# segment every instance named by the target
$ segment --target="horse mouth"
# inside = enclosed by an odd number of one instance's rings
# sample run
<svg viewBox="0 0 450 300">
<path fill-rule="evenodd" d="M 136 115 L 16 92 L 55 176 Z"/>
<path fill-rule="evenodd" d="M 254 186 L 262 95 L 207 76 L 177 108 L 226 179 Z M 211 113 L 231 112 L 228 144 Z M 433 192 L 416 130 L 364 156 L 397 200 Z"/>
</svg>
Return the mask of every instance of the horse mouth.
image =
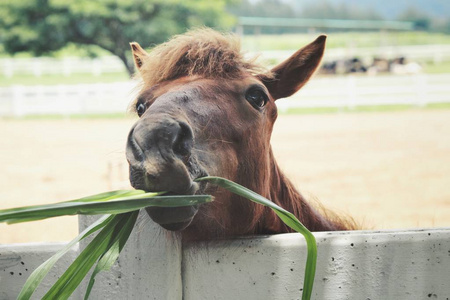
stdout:
<svg viewBox="0 0 450 300">
<path fill-rule="evenodd" d="M 165 192 L 169 195 L 192 195 L 202 193 L 204 184 L 195 182 L 195 179 L 206 175 L 193 148 L 194 142 L 193 130 L 187 122 L 163 114 L 159 120 L 152 114 L 152 118 L 144 116 L 134 125 L 129 134 L 126 151 L 126 156 L 129 163 L 130 184 L 135 188 L 153 192 Z M 191 223 L 199 208 L 195 206 L 187 207 L 166 208 L 162 207 L 147 207 L 146 211 L 152 219 L 166 229 L 174 231 L 183 230 Z"/>
<path fill-rule="evenodd" d="M 190 225 L 197 213 L 199 209 L 199 205 L 192 205 L 194 206 L 176 207 L 147 207 L 146 210 L 151 219 L 165 229 L 171 231 L 180 231 L 186 228 Z M 164 195 L 201 195 L 207 186 L 205 182 L 198 183 L 193 181 L 191 186 L 187 192 L 178 194 L 171 192 Z"/>
<path fill-rule="evenodd" d="M 205 192 L 207 184 L 206 182 L 195 182 L 196 178 L 207 176 L 206 171 L 195 172 L 196 174 L 189 173 L 189 178 L 183 178 L 183 185 L 176 185 L 180 182 L 173 182 L 173 186 L 165 184 L 160 188 L 156 185 L 154 183 L 155 178 L 150 177 L 141 169 L 135 169 L 130 164 L 130 183 L 134 188 L 144 190 L 148 192 L 163 191 L 167 192 L 164 196 L 177 195 L 201 195 Z M 192 205 L 194 206 L 176 207 L 148 207 L 145 209 L 150 218 L 166 230 L 175 231 L 181 231 L 190 225 L 198 211 L 200 205 Z M 172 181 L 169 175 L 165 180 Z"/>
</svg>

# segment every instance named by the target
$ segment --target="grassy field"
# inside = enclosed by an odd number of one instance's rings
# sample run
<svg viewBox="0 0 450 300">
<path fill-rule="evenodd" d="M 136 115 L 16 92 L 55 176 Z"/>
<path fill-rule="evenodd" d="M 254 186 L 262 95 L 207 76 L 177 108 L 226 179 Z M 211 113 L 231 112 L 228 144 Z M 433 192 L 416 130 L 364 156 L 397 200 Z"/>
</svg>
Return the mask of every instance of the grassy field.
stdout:
<svg viewBox="0 0 450 300">
<path fill-rule="evenodd" d="M 343 48 L 351 46 L 354 47 L 375 47 L 393 45 L 391 46 L 414 45 L 450 44 L 450 35 L 446 35 L 441 33 L 417 32 L 334 32 L 328 34 L 327 44 L 327 48 Z M 287 50 L 298 49 L 299 46 L 304 45 L 310 42 L 320 34 L 320 32 L 315 33 L 303 34 L 267 35 L 258 35 L 260 36 L 250 35 L 244 36 L 241 43 L 244 50 L 251 51 L 280 50 Z"/>
<path fill-rule="evenodd" d="M 390 45 L 416 45 L 439 44 L 450 44 L 450 35 L 437 33 L 417 32 L 337 32 L 328 34 L 327 49 L 346 47 L 374 47 Z M 95 76 L 91 74 L 73 74 L 67 77 L 59 75 L 46 75 L 39 77 L 26 74 L 19 74 L 10 78 L 5 77 L 0 73 L 0 87 L 4 86 L 19 85 L 41 85 L 60 84 L 93 83 L 123 81 L 129 78 L 128 73 L 123 72 L 119 73 L 106 73 L 99 76 Z M 309 34 L 264 35 L 255 36 L 253 35 L 247 35 L 242 38 L 242 47 L 244 51 L 288 50 L 294 50 L 312 41 L 320 33 L 313 33 Z M 111 55 L 104 50 L 93 47 L 86 49 L 73 45 L 69 46 L 53 54 L 54 57 L 59 58 L 66 56 L 86 56 L 92 53 L 98 56 L 107 55 Z M 450 71 L 450 61 L 445 61 L 438 64 L 431 62 L 424 62 L 424 71 L 427 73 L 446 73 Z M 26 53 L 19 53 L 14 57 L 29 57 L 30 55 Z M 0 57 L 6 57 L 5 53 L 0 53 Z"/>
<path fill-rule="evenodd" d="M 450 61 L 444 61 L 438 64 L 436 64 L 431 62 L 423 65 L 424 69 L 424 72 L 428 74 L 436 74 L 449 73 L 450 71 Z"/>
<path fill-rule="evenodd" d="M 78 45 L 70 43 L 65 47 L 57 51 L 50 53 L 49 55 L 56 58 L 61 58 L 67 56 L 95 57 L 111 55 L 108 51 L 94 45 Z M 27 58 L 34 57 L 29 53 L 25 52 L 21 52 L 14 55 L 14 57 L 21 58 Z M 6 53 L 0 44 L 0 58 L 10 57 L 10 55 Z"/>
<path fill-rule="evenodd" d="M 129 75 L 125 72 L 115 73 L 106 73 L 96 76 L 91 73 L 74 73 L 69 76 L 44 74 L 44 75 L 39 77 L 29 74 L 18 74 L 10 78 L 2 77 L 0 81 L 0 86 L 23 85 L 29 86 L 34 85 L 58 85 L 75 84 L 98 83 L 104 83 L 124 81 L 129 80 Z"/>
<path fill-rule="evenodd" d="M 356 47 L 376 47 L 386 45 L 419 45 L 442 44 L 450 44 L 450 35 L 439 33 L 417 31 L 407 32 L 322 32 L 319 31 L 314 33 L 305 33 L 273 35 L 244 35 L 241 41 L 242 48 L 247 51 L 284 50 L 289 50 L 296 49 L 301 45 L 308 43 L 320 34 L 324 33 L 328 35 L 327 48 L 338 48 L 351 46 Z M 92 45 L 88 46 L 81 46 L 70 44 L 68 46 L 50 55 L 57 58 L 68 56 L 102 56 L 111 55 L 108 51 Z M 31 57 L 30 53 L 18 53 L 14 57 Z M 10 56 L 2 51 L 0 46 L 0 58 L 8 57 Z"/>
</svg>

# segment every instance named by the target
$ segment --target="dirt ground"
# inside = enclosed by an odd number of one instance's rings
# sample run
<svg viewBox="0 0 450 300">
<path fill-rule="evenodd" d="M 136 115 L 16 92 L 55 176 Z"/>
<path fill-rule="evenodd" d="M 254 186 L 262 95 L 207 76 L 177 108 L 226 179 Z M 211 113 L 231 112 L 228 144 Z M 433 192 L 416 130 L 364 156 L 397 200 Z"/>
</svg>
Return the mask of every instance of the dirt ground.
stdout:
<svg viewBox="0 0 450 300">
<path fill-rule="evenodd" d="M 280 165 L 303 193 L 313 201 L 319 199 L 322 204 L 341 213 L 350 215 L 366 228 L 378 229 L 450 226 L 450 110 L 419 110 L 400 112 L 280 116 L 275 127 L 272 144 Z M 129 188 L 127 181 L 127 168 L 124 157 L 125 138 L 133 120 L 115 120 L 0 120 L 0 208 L 5 208 L 62 201 L 119 188 Z M 63 241 L 72 239 L 77 233 L 77 217 L 63 217 L 29 224 L 8 225 L 0 224 L 0 243 Z"/>
</svg>

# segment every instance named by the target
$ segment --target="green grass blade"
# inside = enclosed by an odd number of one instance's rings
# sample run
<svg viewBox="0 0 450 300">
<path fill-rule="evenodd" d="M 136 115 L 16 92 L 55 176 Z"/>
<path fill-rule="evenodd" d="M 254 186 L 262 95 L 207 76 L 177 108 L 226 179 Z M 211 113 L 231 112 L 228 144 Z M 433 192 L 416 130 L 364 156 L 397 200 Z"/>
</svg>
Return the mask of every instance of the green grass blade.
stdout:
<svg viewBox="0 0 450 300">
<path fill-rule="evenodd" d="M 302 299 L 306 300 L 310 299 L 312 293 L 316 268 L 317 256 L 317 247 L 315 237 L 293 214 L 280 207 L 271 201 L 252 191 L 238 184 L 223 178 L 210 176 L 197 179 L 197 181 L 206 181 L 222 187 L 236 194 L 255 202 L 269 207 L 274 210 L 274 211 L 287 226 L 302 234 L 305 238 L 307 245 L 307 257 L 303 287 Z"/>
<path fill-rule="evenodd" d="M 81 233 L 73 240 L 37 268 L 28 278 L 20 293 L 19 294 L 17 299 L 22 300 L 28 300 L 32 295 L 45 276 L 46 276 L 55 263 L 77 243 L 88 236 L 100 229 L 104 227 L 112 218 L 112 216 L 103 216 L 98 220 L 87 228 Z"/>
<path fill-rule="evenodd" d="M 208 195 L 164 196 L 155 196 L 155 193 L 147 193 L 131 196 L 118 198 L 113 200 L 105 201 L 91 201 L 87 202 L 73 201 L 44 205 L 33 206 L 25 208 L 0 210 L 0 222 L 6 222 L 10 224 L 14 223 L 34 221 L 58 216 L 83 214 L 87 215 L 104 214 L 120 214 L 140 209 L 148 206 L 171 207 L 188 206 L 205 203 L 212 201 L 212 196 Z"/>
<path fill-rule="evenodd" d="M 110 246 L 106 253 L 104 253 L 98 262 L 91 276 L 84 299 L 86 300 L 88 299 L 93 286 L 95 282 L 95 277 L 98 273 L 102 271 L 109 270 L 117 259 L 119 255 L 126 243 L 130 235 L 138 217 L 139 211 L 134 211 L 136 212 L 131 213 L 126 223 L 123 227 L 119 228 L 119 233 L 115 234 L 113 243 Z"/>
<path fill-rule="evenodd" d="M 68 298 L 82 281 L 91 268 L 106 251 L 107 251 L 113 240 L 116 228 L 122 227 L 126 222 L 132 213 L 127 213 L 113 216 L 109 223 L 104 227 L 79 255 L 60 278 L 56 282 L 50 289 L 42 299 L 48 300 L 51 299 L 68 299 Z"/>
<path fill-rule="evenodd" d="M 106 201 L 124 198 L 127 199 L 131 197 L 138 196 L 144 194 L 148 195 L 150 198 L 152 195 L 157 196 L 162 194 L 165 192 L 155 193 L 147 193 L 141 190 L 117 190 L 115 191 L 107 192 L 89 196 L 73 200 L 44 205 L 39 205 L 43 207 L 50 207 L 55 204 L 71 202 L 83 202 L 102 201 Z M 0 215 L 14 212 L 25 211 L 38 206 L 25 206 L 23 207 L 0 210 Z"/>
<path fill-rule="evenodd" d="M 145 194 L 152 195 L 152 194 L 156 196 L 159 195 L 164 194 L 164 192 L 156 193 L 146 193 L 145 191 L 141 190 L 118 190 L 114 191 L 111 191 L 85 197 L 77 199 L 66 201 L 67 202 L 80 202 L 101 201 L 106 201 L 113 200 L 119 198 L 129 197 L 139 195 Z"/>
</svg>

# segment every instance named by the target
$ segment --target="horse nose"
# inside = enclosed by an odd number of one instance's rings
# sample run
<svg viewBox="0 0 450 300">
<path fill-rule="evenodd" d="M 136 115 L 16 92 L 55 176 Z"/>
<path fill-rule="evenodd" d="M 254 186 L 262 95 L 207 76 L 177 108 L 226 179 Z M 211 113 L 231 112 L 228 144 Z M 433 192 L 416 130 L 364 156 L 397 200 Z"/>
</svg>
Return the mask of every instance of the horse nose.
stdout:
<svg viewBox="0 0 450 300">
<path fill-rule="evenodd" d="M 153 119 L 145 118 L 138 121 L 129 134 L 127 145 L 126 154 L 130 169 L 130 182 L 134 188 L 150 191 L 163 191 L 172 192 L 178 194 L 194 194 L 198 188 L 198 184 L 192 181 L 188 168 L 193 142 L 193 133 L 191 127 L 185 122 L 172 119 Z"/>
<path fill-rule="evenodd" d="M 193 144 L 193 135 L 191 127 L 185 122 L 168 119 L 161 121 L 154 121 L 142 119 L 131 130 L 128 138 L 127 151 L 127 156 L 133 160 L 141 162 L 156 155 L 165 161 L 170 162 L 177 158 L 181 159 L 184 163 L 188 162 Z"/>
</svg>

